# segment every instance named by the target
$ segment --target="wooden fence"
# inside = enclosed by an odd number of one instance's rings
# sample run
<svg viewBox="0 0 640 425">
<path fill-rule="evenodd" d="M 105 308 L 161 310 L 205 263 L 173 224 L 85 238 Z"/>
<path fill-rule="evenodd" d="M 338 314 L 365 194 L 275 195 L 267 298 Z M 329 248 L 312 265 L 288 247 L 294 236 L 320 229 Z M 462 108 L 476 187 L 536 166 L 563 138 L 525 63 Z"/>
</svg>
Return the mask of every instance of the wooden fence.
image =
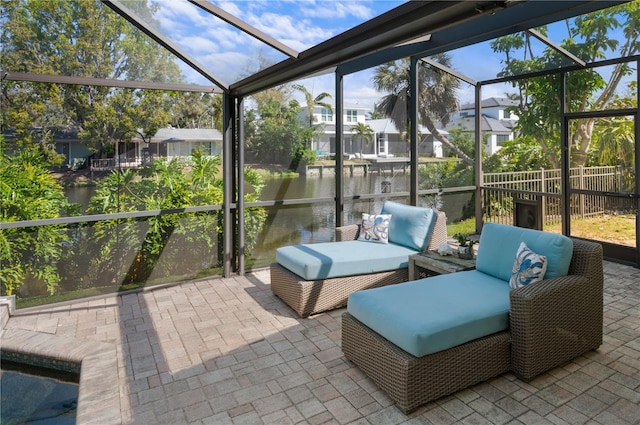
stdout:
<svg viewBox="0 0 640 425">
<path fill-rule="evenodd" d="M 513 224 L 514 199 L 540 200 L 543 214 L 542 226 L 561 222 L 561 211 L 560 207 L 561 191 L 561 169 L 541 169 L 532 171 L 499 173 L 485 173 L 483 181 L 483 204 L 485 221 Z M 577 189 L 604 192 L 620 192 L 625 190 L 623 168 L 618 166 L 608 166 L 586 167 L 570 168 L 570 188 Z M 573 194 L 570 201 L 570 213 L 573 218 L 586 217 L 601 214 L 610 210 L 616 210 L 624 206 L 614 205 L 616 201 L 600 195 L 593 195 Z"/>
</svg>

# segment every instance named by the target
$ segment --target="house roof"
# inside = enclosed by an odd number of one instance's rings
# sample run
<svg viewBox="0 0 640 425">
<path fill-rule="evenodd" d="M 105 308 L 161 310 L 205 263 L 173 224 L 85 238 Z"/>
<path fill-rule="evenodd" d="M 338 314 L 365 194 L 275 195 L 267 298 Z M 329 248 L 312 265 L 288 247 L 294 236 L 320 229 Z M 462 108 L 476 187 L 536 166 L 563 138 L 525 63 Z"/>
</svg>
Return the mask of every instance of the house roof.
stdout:
<svg viewBox="0 0 640 425">
<path fill-rule="evenodd" d="M 501 107 L 505 107 L 514 106 L 518 104 L 518 102 L 514 100 L 508 98 L 502 97 L 490 97 L 481 101 L 481 108 Z M 467 103 L 460 106 L 460 110 L 475 109 L 475 103 Z"/>
<path fill-rule="evenodd" d="M 343 110 L 353 110 L 370 111 L 370 107 L 363 106 L 355 103 L 343 102 Z M 323 109 L 323 106 L 316 104 L 314 107 L 314 112 Z M 308 108 L 305 104 L 300 106 L 301 111 L 306 111 Z M 336 108 L 335 103 L 331 102 L 325 102 L 330 105 L 331 105 L 334 111 Z"/>
<path fill-rule="evenodd" d="M 46 130 L 50 132 L 52 140 L 56 142 L 80 142 L 78 135 L 79 130 L 76 128 L 53 127 Z M 3 129 L 2 134 L 7 142 L 15 140 L 16 132 L 14 128 Z M 29 127 L 29 131 L 35 140 L 41 140 L 43 135 L 43 131 L 42 127 Z"/>
<path fill-rule="evenodd" d="M 328 133 L 332 134 L 335 133 L 336 128 L 336 124 L 320 124 L 323 126 L 324 132 L 324 133 Z M 343 127 L 343 132 L 346 133 L 350 133 L 352 129 L 353 126 L 349 124 L 344 124 Z"/>
<path fill-rule="evenodd" d="M 375 133 L 394 134 L 401 134 L 391 119 L 386 118 L 384 119 L 365 120 L 365 124 L 370 126 Z M 323 124 L 324 133 L 335 133 L 336 127 L 334 124 Z M 425 126 L 420 126 L 420 133 L 424 135 L 432 134 Z M 353 125 L 349 124 L 345 124 L 343 127 L 345 133 L 351 133 Z M 440 133 L 446 135 L 449 133 L 443 129 L 439 129 Z"/>
<path fill-rule="evenodd" d="M 388 118 L 382 119 L 366 120 L 366 124 L 370 126 L 374 131 L 376 133 L 397 134 L 401 134 L 392 120 Z M 421 125 L 419 128 L 420 133 L 425 135 L 427 134 L 431 134 L 429 130 L 425 127 Z M 444 134 L 448 134 L 446 130 L 439 129 L 440 133 Z"/>
<path fill-rule="evenodd" d="M 481 131 L 488 131 L 494 133 L 511 133 L 515 124 L 515 120 L 499 120 L 483 114 L 481 118 Z M 450 123 L 447 127 L 448 130 L 460 128 L 464 131 L 468 131 L 470 132 L 475 130 L 475 117 L 463 117 Z"/>
<path fill-rule="evenodd" d="M 165 143 L 189 141 L 222 141 L 222 136 L 221 132 L 215 129 L 199 128 L 179 128 L 167 127 L 158 129 L 155 135 L 150 138 L 150 143 Z M 141 137 L 137 136 L 132 139 L 134 140 L 141 141 Z"/>
</svg>

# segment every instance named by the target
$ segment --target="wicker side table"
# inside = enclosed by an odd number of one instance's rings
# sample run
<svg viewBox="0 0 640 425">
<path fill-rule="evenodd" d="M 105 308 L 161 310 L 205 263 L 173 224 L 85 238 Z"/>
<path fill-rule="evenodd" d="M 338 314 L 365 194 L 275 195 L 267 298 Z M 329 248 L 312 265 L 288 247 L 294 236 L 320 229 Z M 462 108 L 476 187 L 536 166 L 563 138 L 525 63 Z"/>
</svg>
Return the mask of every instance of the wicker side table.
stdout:
<svg viewBox="0 0 640 425">
<path fill-rule="evenodd" d="M 462 259 L 456 256 L 443 256 L 433 251 L 428 251 L 415 254 L 409 256 L 409 280 L 414 280 L 441 274 L 455 273 L 460 271 L 471 270 L 475 268 L 475 259 Z"/>
</svg>

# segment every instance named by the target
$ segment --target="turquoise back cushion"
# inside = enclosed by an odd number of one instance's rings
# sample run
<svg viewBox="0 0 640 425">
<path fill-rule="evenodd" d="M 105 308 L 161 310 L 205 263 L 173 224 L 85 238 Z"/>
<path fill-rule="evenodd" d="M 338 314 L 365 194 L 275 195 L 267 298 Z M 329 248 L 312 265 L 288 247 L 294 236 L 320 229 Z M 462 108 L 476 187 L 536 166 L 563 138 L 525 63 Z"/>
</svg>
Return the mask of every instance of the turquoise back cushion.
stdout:
<svg viewBox="0 0 640 425">
<path fill-rule="evenodd" d="M 389 226 L 388 234 L 389 242 L 395 243 L 416 250 L 423 251 L 427 246 L 435 225 L 437 214 L 434 209 L 406 205 L 387 200 L 383 205 L 381 214 L 392 214 Z"/>
<path fill-rule="evenodd" d="M 573 241 L 564 235 L 494 223 L 484 223 L 478 248 L 476 266 L 478 270 L 508 282 L 511 278 L 512 268 L 520 243 L 524 241 L 529 248 L 537 254 L 546 256 L 548 261 L 545 278 L 548 278 L 567 275 L 573 252 Z"/>
</svg>

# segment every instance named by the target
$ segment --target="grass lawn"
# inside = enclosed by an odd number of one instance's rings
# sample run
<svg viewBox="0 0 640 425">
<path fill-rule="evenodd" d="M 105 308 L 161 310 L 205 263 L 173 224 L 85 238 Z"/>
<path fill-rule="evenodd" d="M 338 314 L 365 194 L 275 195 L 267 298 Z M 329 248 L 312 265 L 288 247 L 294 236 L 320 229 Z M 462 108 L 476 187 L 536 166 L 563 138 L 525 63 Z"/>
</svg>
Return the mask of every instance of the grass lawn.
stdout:
<svg viewBox="0 0 640 425">
<path fill-rule="evenodd" d="M 470 218 L 455 223 L 451 223 L 447 225 L 447 234 L 449 238 L 450 238 L 457 234 L 475 234 L 475 218 Z"/>
<path fill-rule="evenodd" d="M 636 245 L 635 238 L 636 234 L 635 225 L 635 216 L 631 214 L 626 215 L 602 215 L 580 219 L 572 219 L 571 224 L 571 232 L 572 236 L 599 241 L 603 241 L 616 244 L 635 247 Z M 545 226 L 544 230 L 556 233 L 561 233 L 561 223 Z"/>
<path fill-rule="evenodd" d="M 635 216 L 631 214 L 625 215 L 602 215 L 580 219 L 572 218 L 571 225 L 571 230 L 572 236 L 598 241 L 602 241 L 627 246 L 636 247 L 635 238 L 636 233 L 635 228 Z M 457 233 L 470 234 L 475 233 L 475 219 L 471 218 L 456 223 L 452 223 L 447 226 L 447 232 L 450 237 Z M 562 233 L 562 227 L 561 223 L 550 225 L 546 225 L 543 230 L 554 233 Z"/>
</svg>

